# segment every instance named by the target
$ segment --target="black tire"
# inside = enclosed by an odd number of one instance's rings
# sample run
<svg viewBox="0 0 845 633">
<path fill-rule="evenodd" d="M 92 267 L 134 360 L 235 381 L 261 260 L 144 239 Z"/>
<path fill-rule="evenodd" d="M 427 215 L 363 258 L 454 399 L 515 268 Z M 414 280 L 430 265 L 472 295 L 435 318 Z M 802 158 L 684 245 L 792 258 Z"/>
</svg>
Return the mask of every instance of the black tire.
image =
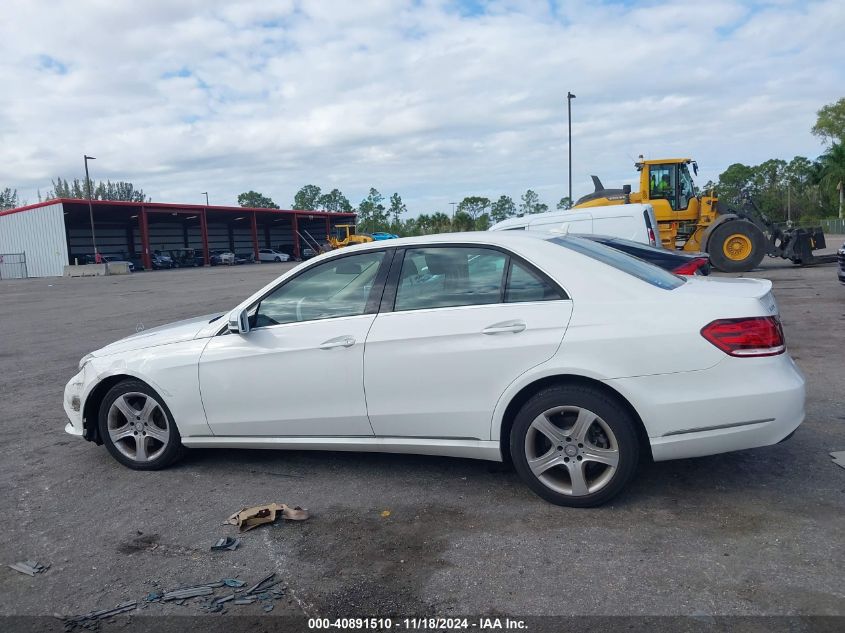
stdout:
<svg viewBox="0 0 845 633">
<path fill-rule="evenodd" d="M 169 409 L 159 394 L 145 383 L 135 379 L 127 379 L 113 386 L 107 393 L 101 403 L 98 414 L 99 432 L 105 446 L 112 456 L 123 465 L 135 470 L 160 470 L 172 464 L 182 456 L 185 450 L 181 443 L 181 437 Z M 153 399 L 158 406 L 155 416 L 164 416 L 168 438 L 166 445 L 150 436 L 151 453 L 155 451 L 157 444 L 163 444 L 163 448 L 154 458 L 147 461 L 137 461 L 124 454 L 128 446 L 120 440 L 123 451 L 116 445 L 109 431 L 109 413 L 114 403 L 127 394 L 143 394 Z M 123 416 L 128 425 L 128 416 Z M 145 439 L 143 445 L 148 446 Z M 134 442 L 133 438 L 126 437 Z M 159 417 L 159 423 L 163 418 Z"/>
<path fill-rule="evenodd" d="M 562 385 L 544 389 L 529 399 L 517 414 L 510 435 L 510 454 L 515 468 L 522 479 L 537 495 L 553 504 L 571 507 L 592 507 L 606 503 L 623 489 L 634 475 L 639 459 L 640 448 L 635 427 L 636 422 L 625 408 L 612 396 L 596 388 L 580 385 Z M 578 409 L 596 416 L 594 421 L 584 424 L 587 439 L 579 444 L 576 437 L 563 437 L 557 447 L 546 436 L 531 427 L 543 414 L 560 407 L 566 410 L 547 418 L 557 430 L 565 434 L 574 428 L 573 416 L 578 417 Z M 535 451 L 542 454 L 541 459 L 552 458 L 560 462 L 537 475 L 530 468 L 527 453 L 534 452 L 538 442 L 546 442 L 550 446 Z M 590 460 L 590 453 L 601 451 L 607 454 L 615 453 L 616 468 Z M 573 467 L 583 473 L 586 486 L 584 494 L 576 494 L 570 473 Z M 569 492 L 562 492 L 559 488 L 566 488 L 566 479 L 570 480 Z M 589 492 L 591 477 L 594 490 Z"/>
<path fill-rule="evenodd" d="M 279 263 L 281 263 L 281 258 L 277 256 L 276 258 L 275 256 L 274 262 Z"/>
<path fill-rule="evenodd" d="M 714 229 L 707 242 L 707 249 L 712 265 L 717 269 L 723 272 L 746 272 L 758 267 L 766 253 L 765 243 L 766 239 L 762 231 L 754 224 L 746 220 L 737 219 L 727 221 Z M 733 259 L 725 254 L 725 244 L 728 239 L 736 235 L 743 237 L 751 243 L 751 249 L 747 256 L 740 259 Z"/>
</svg>

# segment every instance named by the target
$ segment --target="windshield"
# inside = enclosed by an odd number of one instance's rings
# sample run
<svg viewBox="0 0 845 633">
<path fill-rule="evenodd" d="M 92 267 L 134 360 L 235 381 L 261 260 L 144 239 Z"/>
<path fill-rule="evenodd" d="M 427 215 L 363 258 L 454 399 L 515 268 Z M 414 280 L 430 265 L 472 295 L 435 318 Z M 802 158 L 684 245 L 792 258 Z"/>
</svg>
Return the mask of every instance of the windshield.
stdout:
<svg viewBox="0 0 845 633">
<path fill-rule="evenodd" d="M 654 265 L 610 247 L 591 240 L 579 238 L 572 235 L 549 238 L 549 241 L 601 262 L 659 288 L 671 290 L 682 285 L 686 281 L 681 277 L 673 274 Z"/>
</svg>

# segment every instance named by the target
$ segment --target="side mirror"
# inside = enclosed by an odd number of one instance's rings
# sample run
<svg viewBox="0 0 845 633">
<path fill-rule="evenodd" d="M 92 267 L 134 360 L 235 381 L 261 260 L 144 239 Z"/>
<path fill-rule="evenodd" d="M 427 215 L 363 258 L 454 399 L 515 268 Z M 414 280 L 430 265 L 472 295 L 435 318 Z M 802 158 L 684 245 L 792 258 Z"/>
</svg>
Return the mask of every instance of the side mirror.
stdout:
<svg viewBox="0 0 845 633">
<path fill-rule="evenodd" d="M 236 313 L 230 314 L 228 325 L 228 329 L 230 333 L 243 334 L 247 334 L 250 330 L 248 312 L 246 308 L 245 308 Z"/>
</svg>

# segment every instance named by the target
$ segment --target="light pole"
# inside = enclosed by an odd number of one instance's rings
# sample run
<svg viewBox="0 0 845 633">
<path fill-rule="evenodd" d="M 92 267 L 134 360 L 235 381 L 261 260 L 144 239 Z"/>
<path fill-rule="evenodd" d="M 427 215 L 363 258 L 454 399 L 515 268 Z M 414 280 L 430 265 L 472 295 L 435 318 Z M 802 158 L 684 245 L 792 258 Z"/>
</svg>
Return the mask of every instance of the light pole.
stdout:
<svg viewBox="0 0 845 633">
<path fill-rule="evenodd" d="M 567 96 L 568 124 L 568 142 L 569 164 L 569 192 L 570 206 L 573 200 L 572 195 L 572 139 L 571 128 L 572 130 L 571 121 L 571 101 L 577 96 L 568 91 Z"/>
<path fill-rule="evenodd" d="M 89 174 L 88 165 L 88 160 L 96 160 L 96 158 L 84 154 L 84 159 L 86 178 L 86 185 L 89 209 L 89 213 L 92 235 L 92 241 L 94 252 L 95 263 L 97 263 L 97 250 L 93 212 L 91 185 Z"/>
<path fill-rule="evenodd" d="M 451 202 L 448 204 L 451 204 L 453 208 L 452 221 L 454 222 L 455 215 L 456 211 L 456 207 L 457 203 L 455 202 Z"/>
<path fill-rule="evenodd" d="M 206 199 L 206 205 L 208 208 L 209 204 L 208 192 L 201 192 L 205 195 Z"/>
</svg>

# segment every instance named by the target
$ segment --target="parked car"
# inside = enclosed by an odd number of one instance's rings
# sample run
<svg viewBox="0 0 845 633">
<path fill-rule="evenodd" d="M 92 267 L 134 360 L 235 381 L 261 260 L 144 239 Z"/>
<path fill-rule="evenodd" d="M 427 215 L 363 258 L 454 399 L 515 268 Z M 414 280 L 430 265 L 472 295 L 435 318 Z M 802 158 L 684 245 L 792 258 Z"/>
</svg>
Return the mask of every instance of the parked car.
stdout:
<svg viewBox="0 0 845 633">
<path fill-rule="evenodd" d="M 210 265 L 214 266 L 222 264 L 231 265 L 235 263 L 235 255 L 231 251 L 225 250 L 212 250 L 210 253 Z"/>
<path fill-rule="evenodd" d="M 845 243 L 837 252 L 838 256 L 838 277 L 840 282 L 845 283 Z"/>
<path fill-rule="evenodd" d="M 580 236 L 616 249 L 660 267 L 676 274 L 687 275 L 709 275 L 711 271 L 708 253 L 698 252 L 674 251 L 658 246 L 657 247 L 616 237 L 595 235 L 578 235 Z"/>
<path fill-rule="evenodd" d="M 287 253 L 268 248 L 259 249 L 259 261 L 264 262 L 285 262 L 289 261 L 290 257 Z"/>
<path fill-rule="evenodd" d="M 151 255 L 151 264 L 153 269 L 168 269 L 173 268 L 173 260 L 169 255 L 157 250 Z"/>
<path fill-rule="evenodd" d="M 197 249 L 175 249 L 169 251 L 169 254 L 173 263 L 173 267 L 200 267 L 204 265 L 204 257 L 201 250 Z"/>
<path fill-rule="evenodd" d="M 653 208 L 650 204 L 622 204 L 571 210 L 558 210 L 507 219 L 490 227 L 489 231 L 514 230 L 521 230 L 564 233 L 608 235 L 660 247 L 658 227 Z"/>
<path fill-rule="evenodd" d="M 313 247 L 306 246 L 301 249 L 301 259 L 306 260 L 314 257 L 319 254 Z"/>
<path fill-rule="evenodd" d="M 136 470 L 160 469 L 174 462 L 186 447 L 314 449 L 414 453 L 513 461 L 517 473 L 535 493 L 555 504 L 590 507 L 611 499 L 631 480 L 641 459 L 669 460 L 776 444 L 791 435 L 804 419 L 805 380 L 788 354 L 769 280 L 681 277 L 601 244 L 570 235 L 547 237 L 505 231 L 426 236 L 370 243 L 327 253 L 293 268 L 225 313 L 183 321 L 134 334 L 83 357 L 63 393 L 68 433 L 103 444 L 117 461 Z M 297 367 L 280 378 L 279 367 Z"/>
<path fill-rule="evenodd" d="M 369 235 L 376 241 L 386 240 L 391 239 L 398 239 L 399 236 L 395 234 L 384 232 L 376 232 Z"/>
</svg>

